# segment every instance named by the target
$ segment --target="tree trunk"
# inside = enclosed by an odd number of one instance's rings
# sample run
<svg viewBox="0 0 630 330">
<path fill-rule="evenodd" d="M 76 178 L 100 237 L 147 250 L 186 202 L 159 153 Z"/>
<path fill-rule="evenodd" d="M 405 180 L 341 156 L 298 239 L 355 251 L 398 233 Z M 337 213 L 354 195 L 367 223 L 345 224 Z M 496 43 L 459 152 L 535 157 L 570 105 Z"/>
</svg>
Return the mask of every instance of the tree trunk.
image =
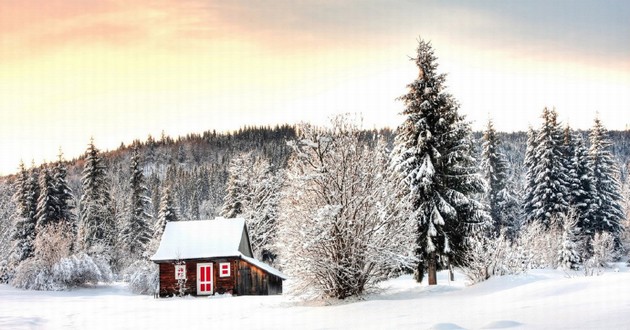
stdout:
<svg viewBox="0 0 630 330">
<path fill-rule="evenodd" d="M 427 262 L 428 264 L 428 284 L 431 285 L 437 285 L 437 257 L 435 252 L 433 252 L 429 254 Z"/>
<path fill-rule="evenodd" d="M 414 272 L 414 279 L 415 279 L 417 283 L 421 283 L 424 277 L 424 263 L 423 261 L 419 261 L 416 269 Z"/>
</svg>

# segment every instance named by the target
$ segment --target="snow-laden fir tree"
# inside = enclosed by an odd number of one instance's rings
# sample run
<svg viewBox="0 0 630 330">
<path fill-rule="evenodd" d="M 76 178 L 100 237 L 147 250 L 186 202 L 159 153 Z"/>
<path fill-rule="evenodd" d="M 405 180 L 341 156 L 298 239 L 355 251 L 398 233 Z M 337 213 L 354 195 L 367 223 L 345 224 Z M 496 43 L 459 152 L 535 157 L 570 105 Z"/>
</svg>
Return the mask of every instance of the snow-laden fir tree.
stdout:
<svg viewBox="0 0 630 330">
<path fill-rule="evenodd" d="M 417 224 L 417 257 L 424 261 L 418 265 L 416 280 L 421 280 L 424 266 L 428 269 L 429 283 L 433 285 L 437 283 L 436 275 L 438 264 L 455 263 L 462 258 L 466 248 L 465 239 L 476 225 L 487 224 L 490 220 L 481 203 L 474 198 L 485 191 L 484 181 L 479 174 L 473 152 L 471 129 L 463 116 L 458 113 L 458 105 L 452 96 L 445 91 L 445 75 L 436 73 L 438 65 L 431 44 L 420 39 L 415 62 L 419 69 L 419 77 L 408 86 L 409 92 L 400 98 L 404 102 L 405 108 L 402 114 L 406 116 L 404 121 L 397 129 L 392 158 L 394 169 L 402 172 L 414 208 L 412 216 Z"/>
<path fill-rule="evenodd" d="M 252 164 L 248 164 L 252 157 L 241 156 L 237 156 L 232 158 L 228 172 L 229 174 L 227 184 L 226 193 L 220 215 L 226 218 L 235 218 L 244 213 L 243 203 L 247 201 L 249 192 L 248 189 L 249 182 L 248 181 L 250 173 L 248 167 Z"/>
<path fill-rule="evenodd" d="M 67 223 L 69 228 L 73 231 L 74 236 L 76 233 L 76 227 L 75 216 L 73 212 L 74 204 L 74 196 L 67 180 L 67 169 L 63 159 L 63 155 L 60 150 L 57 162 L 53 170 L 53 175 L 54 189 L 57 203 L 56 218 Z"/>
<path fill-rule="evenodd" d="M 85 163 L 81 179 L 83 194 L 80 201 L 80 212 L 79 237 L 81 249 L 89 254 L 97 253 L 96 250 L 107 253 L 110 252 L 116 238 L 115 227 L 115 223 L 110 192 L 110 185 L 105 166 L 97 148 L 96 148 L 92 139 L 88 146 L 86 153 Z"/>
<path fill-rule="evenodd" d="M 151 204 L 144 178 L 143 169 L 137 147 L 134 147 L 130 161 L 130 175 L 129 185 L 130 193 L 125 216 L 120 233 L 119 239 L 119 243 L 122 249 L 131 260 L 138 260 L 143 254 L 152 236 L 151 228 L 150 226 L 153 222 L 150 212 Z"/>
<path fill-rule="evenodd" d="M 591 222 L 592 220 L 592 212 L 594 209 L 594 201 L 596 197 L 592 180 L 593 178 L 593 173 L 588 163 L 588 152 L 580 135 L 567 129 L 565 132 L 565 144 L 566 152 L 565 159 L 568 163 L 567 166 L 570 183 L 569 196 L 570 204 L 574 211 L 577 222 L 576 226 L 582 235 L 593 235 Z"/>
<path fill-rule="evenodd" d="M 530 126 L 527 133 L 527 138 L 525 155 L 524 160 L 524 166 L 526 170 L 526 174 L 523 204 L 524 219 L 529 220 L 530 216 L 534 211 L 533 195 L 535 190 L 536 180 L 534 169 L 537 163 L 536 155 L 537 141 L 538 132 Z"/>
<path fill-rule="evenodd" d="M 162 189 L 157 218 L 152 229 L 152 235 L 147 248 L 147 254 L 151 255 L 156 252 L 167 223 L 173 221 L 179 221 L 180 219 L 179 212 L 176 206 L 171 188 L 167 186 Z"/>
<path fill-rule="evenodd" d="M 266 262 L 272 263 L 276 254 L 273 246 L 277 235 L 277 229 L 278 207 L 282 182 L 282 172 L 274 174 L 271 166 L 267 160 L 252 153 L 244 153 L 233 158 L 229 168 L 228 187 L 222 210 L 221 215 L 227 218 L 241 217 L 245 219 L 249 232 L 253 251 L 256 257 Z"/>
<path fill-rule="evenodd" d="M 502 233 L 510 239 L 514 238 L 516 234 L 518 226 L 518 211 L 519 205 L 508 185 L 509 165 L 504 154 L 500 150 L 501 141 L 497 135 L 497 133 L 491 120 L 489 120 L 483 136 L 482 157 L 482 171 L 488 186 L 487 197 L 487 202 L 494 229 L 495 236 L 499 236 Z"/>
<path fill-rule="evenodd" d="M 33 187 L 30 184 L 31 177 L 23 162 L 20 162 L 19 169 L 14 187 L 13 200 L 16 206 L 16 210 L 13 221 L 14 225 L 14 229 L 11 234 L 12 246 L 12 255 L 10 259 L 13 268 L 17 267 L 19 263 L 34 255 L 34 241 L 36 236 L 35 231 L 36 221 L 35 217 L 31 215 L 29 207 L 29 197 L 31 193 L 30 189 Z"/>
<path fill-rule="evenodd" d="M 37 205 L 36 214 L 36 228 L 38 232 L 42 230 L 46 226 L 57 223 L 60 220 L 57 218 L 58 210 L 58 204 L 55 187 L 55 183 L 51 174 L 50 168 L 46 165 L 43 165 L 39 177 L 39 188 L 40 192 Z"/>
<path fill-rule="evenodd" d="M 528 187 L 533 190 L 527 195 L 531 198 L 530 204 L 532 208 L 526 215 L 529 222 L 538 221 L 546 228 L 552 227 L 561 228 L 563 224 L 554 222 L 560 219 L 562 214 L 568 211 L 569 203 L 569 190 L 570 184 L 564 156 L 564 135 L 560 124 L 557 120 L 557 112 L 553 109 L 545 108 L 542 115 L 543 125 L 537 133 L 535 152 L 535 162 L 532 169 L 533 186 Z"/>
<path fill-rule="evenodd" d="M 295 150 L 288 164 L 286 187 L 281 204 L 279 243 L 283 270 L 295 278 L 295 290 L 303 294 L 342 299 L 363 294 L 378 282 L 391 276 L 412 259 L 409 235 L 405 222 L 409 217 L 388 212 L 388 204 L 396 202 L 394 193 L 387 191 L 387 156 L 382 142 L 375 148 L 360 139 L 360 132 L 354 123 L 343 117 L 333 119 L 332 129 L 316 128 L 306 124 L 299 127 L 300 136 L 289 144 Z"/>
<path fill-rule="evenodd" d="M 583 250 L 581 246 L 581 239 L 579 234 L 578 217 L 574 209 L 570 209 L 566 214 L 560 215 L 564 218 L 560 221 L 562 224 L 562 231 L 559 255 L 559 263 L 561 267 L 567 270 L 572 269 L 577 269 L 579 263 L 580 263 Z"/>
<path fill-rule="evenodd" d="M 622 205 L 622 199 L 619 181 L 618 180 L 619 171 L 611 153 L 611 143 L 606 129 L 597 117 L 595 123 L 590 132 L 589 165 L 593 172 L 593 185 L 595 193 L 594 209 L 592 215 L 592 222 L 588 225 L 591 233 L 609 232 L 615 239 L 616 247 L 620 247 L 619 235 L 623 229 L 620 223 L 625 219 L 625 215 Z"/>
</svg>

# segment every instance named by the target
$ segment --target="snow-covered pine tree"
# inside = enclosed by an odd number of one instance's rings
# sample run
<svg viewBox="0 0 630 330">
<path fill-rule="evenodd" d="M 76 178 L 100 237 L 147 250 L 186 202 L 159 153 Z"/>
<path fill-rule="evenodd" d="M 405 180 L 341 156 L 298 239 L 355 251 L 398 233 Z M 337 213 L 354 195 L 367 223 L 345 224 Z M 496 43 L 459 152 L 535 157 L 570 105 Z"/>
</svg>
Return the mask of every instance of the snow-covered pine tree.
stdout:
<svg viewBox="0 0 630 330">
<path fill-rule="evenodd" d="M 562 229 L 562 223 L 553 223 L 560 219 L 562 214 L 568 211 L 569 203 L 569 179 L 564 158 L 564 138 L 563 131 L 557 119 L 557 114 L 554 109 L 544 108 L 542 117 L 544 122 L 536 137 L 535 161 L 532 172 L 533 184 L 531 195 L 531 212 L 526 215 L 529 222 L 538 221 L 546 228 L 554 227 Z"/>
<path fill-rule="evenodd" d="M 526 178 L 523 205 L 524 219 L 529 220 L 534 212 L 533 196 L 536 183 L 536 177 L 534 169 L 537 163 L 536 154 L 535 150 L 537 149 L 537 138 L 538 132 L 530 126 L 527 133 L 527 141 L 524 162 L 524 166 L 526 170 Z"/>
<path fill-rule="evenodd" d="M 295 278 L 295 290 L 303 294 L 341 299 L 363 294 L 378 282 L 390 276 L 410 259 L 410 246 L 401 246 L 399 242 L 408 242 L 408 229 L 403 222 L 409 217 L 397 217 L 388 212 L 387 203 L 394 202 L 391 197 L 397 195 L 388 191 L 386 176 L 387 156 L 382 142 L 376 149 L 361 140 L 360 133 L 355 124 L 345 117 L 333 119 L 332 129 L 321 129 L 305 124 L 300 127 L 300 136 L 289 144 L 295 150 L 288 165 L 286 187 L 281 204 L 279 243 L 283 270 Z"/>
<path fill-rule="evenodd" d="M 72 211 L 74 208 L 74 196 L 67 180 L 67 170 L 61 150 L 60 151 L 57 162 L 53 170 L 53 179 L 57 205 L 57 211 L 56 218 L 66 223 L 68 228 L 72 228 L 73 236 L 76 235 L 77 225 L 75 221 L 75 216 Z"/>
<path fill-rule="evenodd" d="M 105 166 L 97 148 L 96 148 L 92 139 L 89 144 L 86 153 L 85 163 L 82 175 L 81 181 L 83 192 L 80 202 L 80 214 L 79 237 L 81 249 L 89 254 L 97 253 L 91 248 L 104 249 L 106 253 L 111 253 L 111 249 L 115 241 L 115 222 L 111 205 L 112 203 L 109 190 L 109 181 Z"/>
<path fill-rule="evenodd" d="M 27 190 L 26 201 L 26 213 L 28 218 L 36 225 L 37 220 L 36 216 L 37 210 L 37 206 L 39 198 L 39 169 L 35 165 L 34 160 L 29 171 L 29 177 L 27 181 L 27 185 L 26 192 Z"/>
<path fill-rule="evenodd" d="M 36 214 L 36 229 L 38 233 L 46 226 L 57 223 L 60 220 L 57 218 L 58 210 L 58 204 L 55 187 L 55 183 L 51 174 L 50 168 L 46 165 L 42 165 L 39 177 L 39 188 L 40 192 L 37 205 Z"/>
<path fill-rule="evenodd" d="M 589 165 L 593 172 L 593 185 L 595 193 L 595 207 L 592 214 L 592 226 L 590 226 L 590 231 L 595 233 L 606 232 L 610 233 L 615 239 L 616 248 L 620 248 L 620 234 L 623 229 L 621 223 L 625 217 L 625 215 L 622 205 L 622 199 L 618 177 L 619 171 L 611 153 L 611 143 L 606 129 L 597 117 L 590 133 Z"/>
<path fill-rule="evenodd" d="M 465 239 L 474 225 L 489 224 L 490 219 L 481 203 L 474 199 L 475 194 L 484 193 L 485 185 L 478 171 L 473 153 L 471 129 L 463 116 L 458 113 L 458 105 L 452 96 L 445 91 L 445 75 L 437 73 L 437 59 L 429 42 L 420 40 L 415 61 L 419 69 L 419 77 L 408 86 L 409 92 L 400 98 L 404 103 L 405 109 L 402 113 L 407 119 L 398 127 L 392 154 L 394 169 L 402 172 L 410 194 L 414 210 L 413 216 L 417 223 L 417 257 L 427 265 L 430 285 L 437 284 L 436 274 L 439 263 L 456 262 L 462 257 L 466 248 Z M 419 264 L 417 274 L 423 271 L 423 265 Z"/>
<path fill-rule="evenodd" d="M 180 219 L 178 213 L 179 213 L 174 201 L 173 194 L 170 187 L 165 187 L 161 193 L 161 197 L 157 219 L 154 224 L 152 232 L 152 236 L 147 249 L 148 254 L 152 254 L 156 252 L 160 241 L 167 223 L 171 221 L 179 221 Z"/>
<path fill-rule="evenodd" d="M 23 162 L 20 162 L 19 169 L 14 187 L 13 200 L 16 206 L 16 211 L 14 217 L 14 229 L 11 235 L 12 247 L 11 251 L 12 255 L 10 259 L 11 266 L 14 270 L 18 264 L 34 255 L 34 241 L 36 236 L 35 229 L 36 222 L 35 217 L 31 217 L 29 199 L 32 193 L 30 190 L 32 187 L 30 183 L 31 179 L 29 172 L 25 167 Z"/>
<path fill-rule="evenodd" d="M 279 197 L 282 182 L 281 178 L 282 173 L 274 174 L 270 163 L 264 158 L 250 152 L 238 155 L 233 158 L 229 168 L 228 186 L 222 210 L 221 215 L 227 218 L 240 217 L 245 218 L 250 236 L 252 248 L 256 257 L 271 264 L 276 255 L 273 244 L 277 235 L 277 224 Z"/>
<path fill-rule="evenodd" d="M 570 204 L 574 211 L 577 218 L 577 227 L 581 234 L 592 236 L 591 214 L 594 207 L 595 193 L 592 180 L 593 173 L 588 163 L 588 152 L 580 135 L 575 132 L 565 131 L 566 160 L 569 160 L 568 165 L 570 184 Z"/>
<path fill-rule="evenodd" d="M 228 171 L 229 174 L 227 184 L 226 193 L 220 215 L 226 218 L 235 218 L 244 213 L 244 208 L 243 204 L 247 204 L 249 195 L 248 186 L 249 184 L 247 175 L 251 173 L 249 171 L 251 166 L 248 162 L 252 160 L 253 155 L 242 154 L 232 158 Z"/>
<path fill-rule="evenodd" d="M 518 203 L 508 185 L 509 164 L 505 156 L 500 150 L 501 141 L 498 137 L 492 121 L 493 120 L 489 120 L 483 136 L 482 157 L 482 171 L 488 186 L 488 190 L 486 194 L 487 202 L 494 229 L 494 234 L 496 238 L 503 233 L 507 238 L 511 239 L 515 238 L 518 221 Z"/>
<path fill-rule="evenodd" d="M 562 240 L 560 245 L 559 258 L 559 263 L 561 267 L 567 270 L 576 269 L 580 261 L 583 250 L 580 237 L 578 233 L 579 229 L 578 224 L 578 217 L 574 209 L 570 209 L 567 213 L 560 215 L 564 218 L 560 221 L 562 224 Z"/>
<path fill-rule="evenodd" d="M 144 252 L 152 236 L 150 225 L 153 221 L 149 211 L 151 207 L 151 202 L 148 196 L 148 190 L 145 184 L 144 176 L 139 153 L 136 145 L 133 150 L 130 162 L 130 178 L 129 183 L 130 193 L 126 213 L 119 237 L 119 243 L 122 249 L 131 261 L 140 259 Z"/>
</svg>

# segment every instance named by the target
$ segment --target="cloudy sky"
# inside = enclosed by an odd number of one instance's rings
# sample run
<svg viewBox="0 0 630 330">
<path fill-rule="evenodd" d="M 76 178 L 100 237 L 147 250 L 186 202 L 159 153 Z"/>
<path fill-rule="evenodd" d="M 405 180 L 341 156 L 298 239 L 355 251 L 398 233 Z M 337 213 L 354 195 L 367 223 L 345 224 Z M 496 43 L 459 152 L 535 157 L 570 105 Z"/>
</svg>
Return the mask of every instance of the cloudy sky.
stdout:
<svg viewBox="0 0 630 330">
<path fill-rule="evenodd" d="M 309 122 L 322 123 L 334 113 L 362 112 L 366 128 L 399 125 L 402 104 L 395 100 L 418 73 L 409 57 L 414 55 L 418 37 L 432 41 L 451 93 L 461 102 L 461 110 L 478 130 L 492 117 L 499 131 L 526 130 L 529 125 L 537 126 L 543 106 L 556 107 L 562 120 L 577 128 L 588 128 L 597 112 L 609 129 L 624 129 L 630 125 L 630 2 L 623 0 L 590 1 L 548 0 L 517 1 L 303 0 L 245 1 L 173 0 L 64 0 L 30 1 L 0 1 L 0 174 L 14 173 L 21 158 L 27 163 L 55 160 L 60 146 L 68 159 L 82 154 L 91 136 L 104 151 L 163 131 L 172 136 L 211 129 L 230 130 L 246 125 Z"/>
</svg>

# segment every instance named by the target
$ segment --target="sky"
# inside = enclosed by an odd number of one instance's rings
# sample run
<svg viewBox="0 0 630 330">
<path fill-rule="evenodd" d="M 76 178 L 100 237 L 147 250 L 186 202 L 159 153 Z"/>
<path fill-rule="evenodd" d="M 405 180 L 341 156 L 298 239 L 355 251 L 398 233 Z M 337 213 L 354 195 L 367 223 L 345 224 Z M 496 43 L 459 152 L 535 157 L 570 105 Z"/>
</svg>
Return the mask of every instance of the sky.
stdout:
<svg viewBox="0 0 630 330">
<path fill-rule="evenodd" d="M 498 131 L 522 131 L 539 125 L 543 107 L 556 107 L 561 120 L 576 128 L 589 129 L 597 113 L 609 129 L 627 129 L 630 123 L 630 2 L 623 0 L 442 1 L 380 0 L 247 0 L 216 1 L 212 0 L 92 0 L 0 1 L 0 175 L 14 173 L 22 159 L 26 164 L 56 160 L 60 147 L 67 159 L 83 154 L 91 137 L 102 151 L 162 133 L 175 136 L 209 130 L 228 131 L 244 126 L 307 122 L 324 125 L 330 116 L 341 113 L 362 113 L 364 128 L 395 127 L 401 123 L 403 104 L 395 99 L 406 92 L 406 85 L 417 77 L 417 69 L 409 57 L 414 57 L 419 37 L 431 42 L 438 57 L 439 71 L 447 74 L 448 91 L 460 102 L 460 110 L 478 131 L 492 118 Z"/>
</svg>

